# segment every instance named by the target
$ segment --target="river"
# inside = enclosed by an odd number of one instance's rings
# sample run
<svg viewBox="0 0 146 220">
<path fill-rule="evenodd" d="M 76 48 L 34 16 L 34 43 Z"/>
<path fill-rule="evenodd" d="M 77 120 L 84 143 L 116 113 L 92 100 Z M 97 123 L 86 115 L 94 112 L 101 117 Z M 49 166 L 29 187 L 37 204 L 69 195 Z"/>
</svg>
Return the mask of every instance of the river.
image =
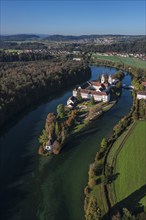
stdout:
<svg viewBox="0 0 146 220">
<path fill-rule="evenodd" d="M 113 126 L 125 115 L 130 111 L 132 104 L 132 100 L 131 91 L 123 89 L 122 94 L 117 104 L 94 123 L 95 130 L 89 135 L 85 135 L 75 140 L 67 146 L 66 146 L 61 154 L 55 157 L 50 161 L 46 158 L 41 157 L 37 154 L 38 146 L 39 148 L 38 138 L 44 126 L 45 120 L 48 112 L 55 111 L 58 104 L 62 103 L 65 104 L 67 99 L 71 94 L 72 88 L 60 94 L 52 99 L 40 104 L 33 109 L 20 116 L 16 121 L 11 121 L 9 127 L 2 129 L 0 139 L 0 174 L 1 178 L 0 195 L 0 219 L 5 220 L 9 219 L 14 220 L 84 220 L 84 212 L 83 208 L 84 196 L 83 192 L 88 180 L 88 174 L 89 164 L 93 161 L 102 138 L 107 137 L 111 134 Z M 112 74 L 116 72 L 116 69 L 102 66 L 101 67 L 91 66 L 92 74 L 91 79 L 96 79 L 99 74 L 108 73 Z M 126 75 L 123 83 L 130 84 L 131 80 L 130 76 Z"/>
</svg>

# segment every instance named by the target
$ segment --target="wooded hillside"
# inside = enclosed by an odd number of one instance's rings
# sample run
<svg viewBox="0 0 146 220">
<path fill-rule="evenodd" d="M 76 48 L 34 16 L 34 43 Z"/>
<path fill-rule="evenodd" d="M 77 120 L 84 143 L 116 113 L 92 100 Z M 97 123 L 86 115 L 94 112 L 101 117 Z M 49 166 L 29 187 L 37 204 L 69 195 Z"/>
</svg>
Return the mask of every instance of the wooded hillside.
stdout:
<svg viewBox="0 0 146 220">
<path fill-rule="evenodd" d="M 80 83 L 86 80 L 90 77 L 91 72 L 89 67 L 84 64 L 80 62 L 65 62 L 63 63 L 59 62 L 55 62 L 41 61 L 39 62 L 28 62 L 22 63 L 24 62 L 12 63 L 1 63 L 0 72 L 0 82 L 1 80 L 0 87 L 0 125 L 5 121 L 11 116 L 21 110 L 26 106 L 42 97 L 47 96 L 75 84 Z"/>
</svg>

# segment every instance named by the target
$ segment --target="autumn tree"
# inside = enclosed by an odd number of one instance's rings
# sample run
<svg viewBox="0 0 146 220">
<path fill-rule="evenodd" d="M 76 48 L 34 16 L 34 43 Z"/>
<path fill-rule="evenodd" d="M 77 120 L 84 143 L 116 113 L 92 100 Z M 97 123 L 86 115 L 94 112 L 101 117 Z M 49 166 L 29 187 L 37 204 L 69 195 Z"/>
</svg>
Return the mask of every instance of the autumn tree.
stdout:
<svg viewBox="0 0 146 220">
<path fill-rule="evenodd" d="M 61 132 L 61 128 L 58 121 L 56 121 L 55 128 L 55 133 L 57 140 L 60 140 L 61 136 L 60 137 Z"/>
<path fill-rule="evenodd" d="M 47 116 L 45 125 L 45 129 L 50 139 L 53 138 L 55 129 L 56 117 L 54 113 L 49 113 Z"/>
<path fill-rule="evenodd" d="M 101 148 L 105 148 L 103 149 L 107 148 L 107 142 L 106 138 L 103 138 L 101 142 Z"/>
<path fill-rule="evenodd" d="M 63 118 L 65 113 L 64 105 L 63 104 L 59 104 L 57 107 L 57 111 L 58 117 Z"/>
<path fill-rule="evenodd" d="M 99 207 L 98 208 L 97 199 L 95 196 L 94 196 L 90 197 L 90 198 L 86 211 L 86 217 L 85 215 L 86 220 L 101 220 L 101 211 Z"/>
<path fill-rule="evenodd" d="M 41 143 L 44 147 L 45 146 L 49 138 L 48 139 L 48 135 L 45 129 L 43 129 L 42 134 L 39 138 L 40 145 Z"/>
</svg>

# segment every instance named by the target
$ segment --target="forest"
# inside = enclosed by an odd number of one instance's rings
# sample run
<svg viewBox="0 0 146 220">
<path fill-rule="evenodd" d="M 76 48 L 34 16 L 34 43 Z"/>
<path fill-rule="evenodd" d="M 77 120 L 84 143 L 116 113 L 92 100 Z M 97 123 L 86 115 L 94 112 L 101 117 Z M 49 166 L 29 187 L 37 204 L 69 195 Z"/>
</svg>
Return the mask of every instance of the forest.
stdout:
<svg viewBox="0 0 146 220">
<path fill-rule="evenodd" d="M 126 42 L 116 43 L 105 45 L 107 44 L 101 45 L 93 45 L 95 44 L 89 45 L 82 45 L 81 50 L 82 51 L 84 51 L 86 53 L 92 52 L 96 53 L 97 52 L 101 53 L 108 52 L 114 52 L 121 53 L 119 52 L 130 53 L 142 53 L 144 54 L 146 50 L 146 40 L 144 39 L 139 40 L 141 41 L 137 40 L 136 40 L 132 42 Z"/>
<path fill-rule="evenodd" d="M 10 117 L 23 109 L 27 106 L 31 104 L 45 96 L 49 97 L 50 95 L 62 90 L 68 87 L 82 82 L 90 78 L 91 74 L 90 68 L 85 64 L 81 62 L 72 61 L 72 62 L 67 61 L 62 63 L 62 62 L 41 61 L 33 62 L 1 63 L 0 72 L 0 82 L 1 80 L 0 89 L 0 125 L 10 118 Z"/>
<path fill-rule="evenodd" d="M 36 52 L 34 53 L 30 52 L 32 53 L 24 52 L 21 53 L 13 52 L 14 53 L 10 52 L 0 51 L 0 62 L 9 62 L 24 61 L 29 61 L 44 60 L 49 60 L 53 58 L 53 56 L 46 52 L 45 53 L 43 52 Z"/>
</svg>

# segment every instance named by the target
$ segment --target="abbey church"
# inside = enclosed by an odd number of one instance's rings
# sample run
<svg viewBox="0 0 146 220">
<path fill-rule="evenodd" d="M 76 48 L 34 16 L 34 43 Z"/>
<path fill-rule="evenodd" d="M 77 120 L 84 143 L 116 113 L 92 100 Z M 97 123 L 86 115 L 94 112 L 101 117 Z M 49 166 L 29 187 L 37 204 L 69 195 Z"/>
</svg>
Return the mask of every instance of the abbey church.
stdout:
<svg viewBox="0 0 146 220">
<path fill-rule="evenodd" d="M 108 102 L 110 101 L 110 92 L 109 92 L 111 87 L 114 86 L 117 80 L 116 79 L 112 79 L 112 76 L 110 75 L 109 74 L 108 79 L 105 79 L 105 75 L 103 73 L 100 81 L 95 80 L 88 82 L 88 81 L 84 84 L 83 85 L 78 87 L 73 90 L 73 96 L 76 97 L 78 92 L 79 92 L 82 98 L 85 99 L 91 99 L 92 95 L 94 97 L 95 101 L 99 101 Z"/>
</svg>

